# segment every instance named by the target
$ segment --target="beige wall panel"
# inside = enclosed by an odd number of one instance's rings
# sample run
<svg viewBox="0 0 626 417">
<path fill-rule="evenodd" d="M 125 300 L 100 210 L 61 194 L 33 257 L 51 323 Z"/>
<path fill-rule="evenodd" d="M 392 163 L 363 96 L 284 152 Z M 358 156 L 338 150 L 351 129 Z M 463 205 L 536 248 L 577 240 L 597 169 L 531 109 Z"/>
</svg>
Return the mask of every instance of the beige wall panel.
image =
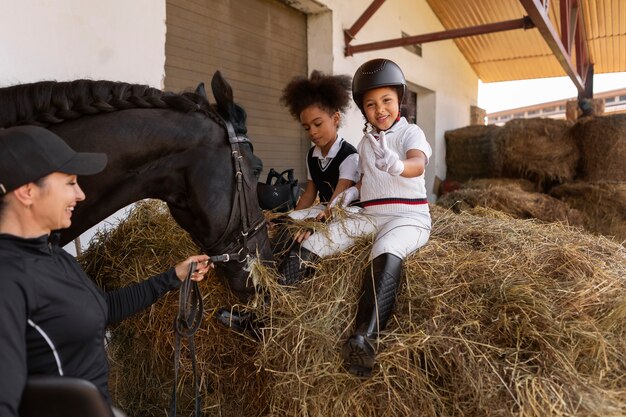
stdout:
<svg viewBox="0 0 626 417">
<path fill-rule="evenodd" d="M 289 80 L 296 75 L 307 75 L 306 16 L 276 0 L 167 0 L 166 9 L 167 21 L 165 79 L 165 89 L 175 91 L 193 89 L 200 82 L 204 81 L 208 87 L 215 71 L 219 69 L 234 89 L 235 99 L 247 110 L 249 135 L 255 146 L 255 153 L 264 160 L 264 175 L 271 168 L 281 171 L 287 168 L 295 168 L 297 177 L 302 182 L 306 181 L 305 155 L 310 143 L 297 122 L 292 119 L 285 107 L 280 104 L 281 91 Z"/>
</svg>

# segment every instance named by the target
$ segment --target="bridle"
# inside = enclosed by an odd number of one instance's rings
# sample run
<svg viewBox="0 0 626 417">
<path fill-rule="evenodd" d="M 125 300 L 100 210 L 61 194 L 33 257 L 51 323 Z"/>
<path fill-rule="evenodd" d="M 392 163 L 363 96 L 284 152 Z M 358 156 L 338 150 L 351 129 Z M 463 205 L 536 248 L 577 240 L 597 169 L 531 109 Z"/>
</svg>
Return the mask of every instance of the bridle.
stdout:
<svg viewBox="0 0 626 417">
<path fill-rule="evenodd" d="M 213 244 L 211 248 L 204 248 L 207 253 L 212 252 L 212 248 L 219 247 L 224 243 L 237 220 L 235 215 L 236 209 L 235 204 L 239 205 L 241 230 L 239 238 L 229 244 L 225 249 L 224 253 L 210 256 L 210 261 L 214 263 L 235 261 L 241 263 L 249 261 L 250 257 L 250 252 L 248 246 L 248 240 L 265 227 L 266 221 L 262 214 L 258 219 L 254 220 L 250 219 L 250 214 L 244 181 L 242 161 L 243 157 L 240 148 L 240 144 L 244 143 L 252 146 L 248 137 L 242 134 L 237 134 L 231 122 L 225 119 L 220 117 L 228 133 L 228 138 L 231 148 L 231 156 L 233 160 L 234 172 L 236 184 L 231 212 L 225 230 L 218 240 Z"/>
<path fill-rule="evenodd" d="M 220 247 L 227 238 L 236 220 L 235 213 L 236 209 L 235 204 L 239 205 L 241 228 L 240 237 L 226 247 L 225 253 L 218 255 L 209 256 L 210 263 L 235 261 L 241 263 L 246 262 L 245 269 L 250 258 L 250 251 L 248 247 L 248 240 L 266 226 L 266 222 L 262 213 L 259 219 L 251 221 L 244 181 L 242 157 L 239 144 L 244 143 L 252 146 L 248 137 L 244 135 L 237 135 L 231 122 L 222 118 L 228 134 L 233 162 L 236 184 L 231 211 L 227 225 L 223 233 L 212 247 Z M 175 335 L 174 378 L 172 397 L 170 405 L 170 416 L 175 417 L 177 405 L 177 386 L 181 346 L 181 339 L 187 339 L 192 361 L 192 370 L 194 381 L 195 417 L 201 417 L 201 402 L 195 350 L 195 343 L 193 337 L 201 323 L 203 315 L 203 301 L 197 282 L 191 280 L 191 276 L 196 268 L 196 263 L 192 262 L 189 267 L 188 273 L 180 288 L 179 297 L 179 311 L 174 321 Z M 210 253 L 210 249 L 205 251 Z M 239 246 L 239 250 L 235 251 Z"/>
</svg>

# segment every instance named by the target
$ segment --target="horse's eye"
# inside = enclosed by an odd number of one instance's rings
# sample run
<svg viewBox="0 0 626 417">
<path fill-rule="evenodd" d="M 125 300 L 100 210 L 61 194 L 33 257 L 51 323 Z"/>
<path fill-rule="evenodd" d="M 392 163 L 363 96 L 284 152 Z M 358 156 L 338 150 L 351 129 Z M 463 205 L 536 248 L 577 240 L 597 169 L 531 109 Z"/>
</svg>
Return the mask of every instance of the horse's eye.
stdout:
<svg viewBox="0 0 626 417">
<path fill-rule="evenodd" d="M 251 163 L 251 168 L 254 176 L 258 179 L 260 176 L 263 169 L 263 164 L 262 160 L 255 155 L 253 155 Z"/>
</svg>

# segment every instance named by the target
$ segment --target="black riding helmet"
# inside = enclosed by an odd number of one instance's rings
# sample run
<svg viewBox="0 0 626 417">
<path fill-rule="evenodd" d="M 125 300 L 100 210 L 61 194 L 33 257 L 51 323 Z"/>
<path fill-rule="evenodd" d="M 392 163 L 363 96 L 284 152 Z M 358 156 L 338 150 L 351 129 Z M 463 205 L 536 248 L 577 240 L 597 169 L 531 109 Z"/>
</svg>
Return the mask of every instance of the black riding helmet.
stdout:
<svg viewBox="0 0 626 417">
<path fill-rule="evenodd" d="M 375 59 L 366 62 L 360 66 L 353 77 L 352 88 L 353 99 L 363 114 L 365 114 L 362 101 L 365 92 L 374 88 L 389 86 L 390 87 L 397 87 L 399 103 L 401 103 L 406 89 L 406 82 L 402 71 L 399 66 L 392 61 L 387 59 Z"/>
</svg>

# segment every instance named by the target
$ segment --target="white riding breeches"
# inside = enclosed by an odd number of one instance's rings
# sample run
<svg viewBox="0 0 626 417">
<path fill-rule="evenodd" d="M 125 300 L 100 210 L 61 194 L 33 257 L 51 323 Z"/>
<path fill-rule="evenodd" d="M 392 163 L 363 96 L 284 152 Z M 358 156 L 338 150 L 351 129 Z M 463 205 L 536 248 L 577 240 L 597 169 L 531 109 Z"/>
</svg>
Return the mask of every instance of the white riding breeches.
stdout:
<svg viewBox="0 0 626 417">
<path fill-rule="evenodd" d="M 295 210 L 288 214 L 289 217 L 296 220 L 302 220 L 308 218 L 315 218 L 319 214 L 323 212 L 326 208 L 326 206 L 322 204 L 319 204 L 305 209 Z"/>
<path fill-rule="evenodd" d="M 303 242 L 302 246 L 321 257 L 329 256 L 345 250 L 354 244 L 357 238 L 375 232 L 375 238 L 371 253 L 371 260 L 384 253 L 389 253 L 404 259 L 427 242 L 430 236 L 431 220 L 428 212 L 408 212 L 389 214 L 366 214 L 362 212 L 345 218 L 335 220 L 328 224 L 328 230 L 316 232 Z"/>
</svg>

